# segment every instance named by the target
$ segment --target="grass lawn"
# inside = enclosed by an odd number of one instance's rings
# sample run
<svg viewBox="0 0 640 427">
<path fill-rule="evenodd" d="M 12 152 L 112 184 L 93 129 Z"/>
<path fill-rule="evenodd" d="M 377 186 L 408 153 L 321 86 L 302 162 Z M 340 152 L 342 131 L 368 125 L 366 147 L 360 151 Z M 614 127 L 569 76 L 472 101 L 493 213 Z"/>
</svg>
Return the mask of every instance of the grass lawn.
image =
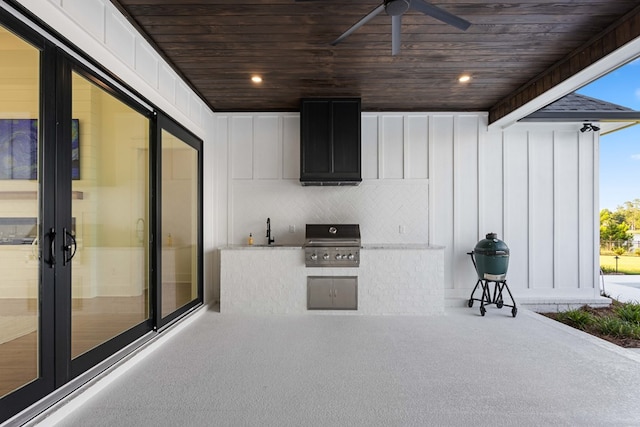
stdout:
<svg viewBox="0 0 640 427">
<path fill-rule="evenodd" d="M 632 255 L 624 255 L 619 257 L 618 262 L 618 272 L 625 274 L 640 275 L 640 256 Z M 616 271 L 616 261 L 613 255 L 600 255 L 600 265 L 605 273 L 611 273 Z"/>
</svg>

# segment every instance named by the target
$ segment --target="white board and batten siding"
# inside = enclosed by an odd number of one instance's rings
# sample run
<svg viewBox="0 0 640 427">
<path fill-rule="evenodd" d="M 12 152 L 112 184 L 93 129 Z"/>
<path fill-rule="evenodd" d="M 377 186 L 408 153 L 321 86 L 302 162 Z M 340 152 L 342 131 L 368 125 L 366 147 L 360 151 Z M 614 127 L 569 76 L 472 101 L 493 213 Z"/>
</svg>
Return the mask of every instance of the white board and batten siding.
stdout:
<svg viewBox="0 0 640 427">
<path fill-rule="evenodd" d="M 544 304 L 554 301 L 587 300 L 599 296 L 598 280 L 597 241 L 598 201 L 597 197 L 598 137 L 595 133 L 581 134 L 575 125 L 517 125 L 504 131 L 487 132 L 482 120 L 474 121 L 457 115 L 445 126 L 446 119 L 440 117 L 441 126 L 438 135 L 434 129 L 430 135 L 431 148 L 430 177 L 431 210 L 430 224 L 432 243 L 447 245 L 445 260 L 445 286 L 450 297 L 468 297 L 470 285 L 477 279 L 467 252 L 488 232 L 495 232 L 509 245 L 511 252 L 508 279 L 510 287 L 516 296 L 534 303 Z"/>
<path fill-rule="evenodd" d="M 598 134 L 579 132 L 575 124 L 517 124 L 505 130 L 487 130 L 487 116 L 483 113 L 366 113 L 362 113 L 362 185 L 354 188 L 312 188 L 299 186 L 299 116 L 295 113 L 216 114 L 217 135 L 227 137 L 228 161 L 227 235 L 229 244 L 243 244 L 250 230 L 260 237 L 265 217 L 271 216 L 275 234 L 282 243 L 302 242 L 305 222 L 355 221 L 361 224 L 363 243 L 426 243 L 445 246 L 445 289 L 449 298 L 467 298 L 476 281 L 474 268 L 467 253 L 489 232 L 496 232 L 511 248 L 509 284 L 516 297 L 544 303 L 551 300 L 588 299 L 598 297 L 597 229 L 598 219 Z M 296 225 L 295 234 L 288 233 L 288 225 Z M 400 225 L 405 225 L 405 234 L 398 233 Z"/>
</svg>

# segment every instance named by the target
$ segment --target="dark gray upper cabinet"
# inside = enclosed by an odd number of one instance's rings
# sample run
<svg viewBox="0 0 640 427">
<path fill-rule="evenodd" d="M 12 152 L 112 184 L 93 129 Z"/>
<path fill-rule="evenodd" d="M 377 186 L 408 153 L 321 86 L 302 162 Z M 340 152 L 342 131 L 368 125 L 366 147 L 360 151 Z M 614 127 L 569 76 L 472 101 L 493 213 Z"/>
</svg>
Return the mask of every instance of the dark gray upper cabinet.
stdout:
<svg viewBox="0 0 640 427">
<path fill-rule="evenodd" d="M 301 101 L 301 161 L 300 180 L 303 185 L 358 185 L 361 181 L 361 98 L 306 98 Z"/>
</svg>

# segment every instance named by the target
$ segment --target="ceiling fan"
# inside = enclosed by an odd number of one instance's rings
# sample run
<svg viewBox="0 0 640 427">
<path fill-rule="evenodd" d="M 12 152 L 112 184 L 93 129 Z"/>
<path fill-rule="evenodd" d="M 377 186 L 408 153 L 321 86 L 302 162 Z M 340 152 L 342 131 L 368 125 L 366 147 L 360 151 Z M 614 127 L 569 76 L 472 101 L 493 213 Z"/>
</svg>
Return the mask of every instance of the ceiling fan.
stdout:
<svg viewBox="0 0 640 427">
<path fill-rule="evenodd" d="M 383 2 L 332 42 L 331 45 L 335 46 L 372 19 L 384 10 L 388 15 L 392 17 L 392 55 L 396 55 L 400 52 L 401 38 L 401 19 L 402 15 L 411 9 L 416 10 L 462 30 L 468 29 L 471 24 L 465 20 L 423 0 L 383 0 Z"/>
</svg>

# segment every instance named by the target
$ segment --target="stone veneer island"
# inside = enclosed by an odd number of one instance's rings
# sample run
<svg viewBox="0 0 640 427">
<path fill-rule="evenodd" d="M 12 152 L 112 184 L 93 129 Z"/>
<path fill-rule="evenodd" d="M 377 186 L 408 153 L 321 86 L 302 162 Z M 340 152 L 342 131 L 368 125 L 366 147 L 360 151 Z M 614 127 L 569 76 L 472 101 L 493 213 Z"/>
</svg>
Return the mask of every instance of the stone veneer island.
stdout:
<svg viewBox="0 0 640 427">
<path fill-rule="evenodd" d="M 414 244 L 400 245 L 390 244 L 363 245 L 360 254 L 360 266 L 356 268 L 345 268 L 305 267 L 304 250 L 299 246 L 230 246 L 221 249 L 221 272 L 220 313 L 268 314 L 300 314 L 305 313 L 328 314 L 405 315 L 435 315 L 444 313 L 444 247 Z M 358 305 L 357 310 L 307 310 L 307 276 L 349 276 L 358 278 L 357 295 Z"/>
</svg>

